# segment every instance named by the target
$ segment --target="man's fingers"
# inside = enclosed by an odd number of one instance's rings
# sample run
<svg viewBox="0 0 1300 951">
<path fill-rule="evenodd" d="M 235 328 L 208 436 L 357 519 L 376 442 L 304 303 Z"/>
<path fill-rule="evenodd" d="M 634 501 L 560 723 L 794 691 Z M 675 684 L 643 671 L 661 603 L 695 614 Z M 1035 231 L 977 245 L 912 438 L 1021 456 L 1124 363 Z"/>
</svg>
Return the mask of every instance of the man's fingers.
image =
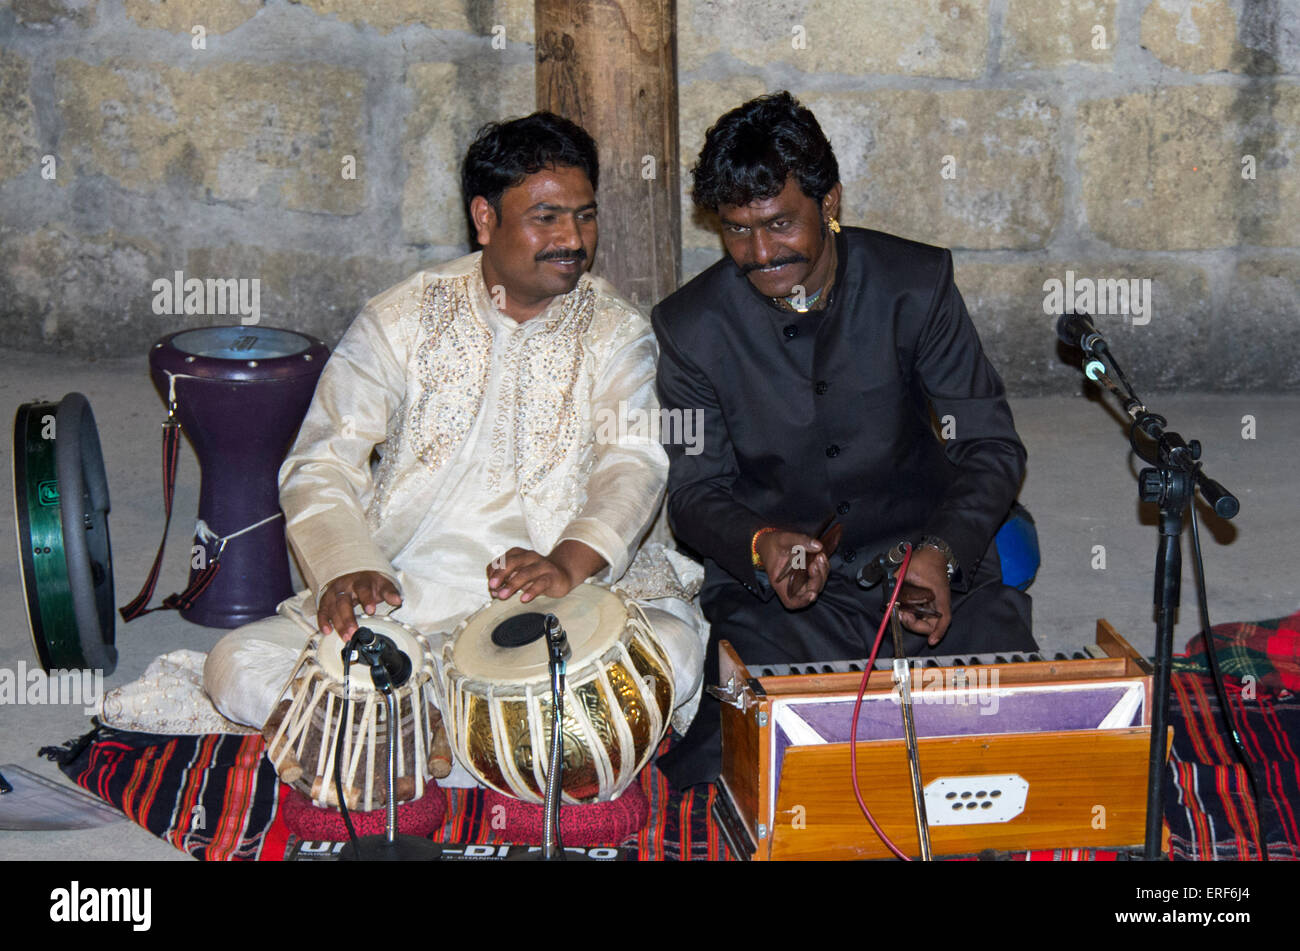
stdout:
<svg viewBox="0 0 1300 951">
<path fill-rule="evenodd" d="M 385 602 L 399 608 L 402 604 L 402 597 L 393 584 L 385 579 L 382 588 L 382 595 Z"/>
<path fill-rule="evenodd" d="M 559 571 L 545 571 L 534 579 L 520 586 L 519 590 L 521 602 L 527 602 L 540 595 L 548 594 L 559 579 Z"/>
<path fill-rule="evenodd" d="M 361 579 L 354 586 L 354 593 L 357 603 L 361 605 L 367 614 L 373 614 L 376 606 L 376 598 L 371 585 L 367 579 Z"/>
<path fill-rule="evenodd" d="M 951 616 L 946 609 L 941 617 L 932 619 L 934 623 L 934 630 L 929 634 L 928 643 L 932 648 L 940 643 L 951 623 Z"/>
<path fill-rule="evenodd" d="M 334 627 L 344 641 L 348 641 L 358 628 L 355 617 L 350 604 L 342 606 L 335 610 L 333 617 Z"/>
<path fill-rule="evenodd" d="M 535 571 L 532 566 L 524 566 L 513 571 L 505 578 L 497 591 L 497 596 L 505 600 L 519 591 L 535 577 Z"/>
<path fill-rule="evenodd" d="M 567 578 L 558 568 L 546 559 L 539 559 L 538 561 L 516 570 L 496 592 L 497 597 L 506 599 L 520 592 L 522 602 L 530 601 L 539 595 L 548 594 L 558 597 L 567 592 Z M 560 587 L 564 587 L 565 591 L 560 591 Z"/>
<path fill-rule="evenodd" d="M 514 546 L 488 564 L 487 569 L 488 584 L 490 591 L 494 592 L 503 584 L 509 582 L 511 573 L 540 556 L 535 552 Z"/>
<path fill-rule="evenodd" d="M 540 572 L 545 570 L 547 563 L 540 558 L 536 561 L 524 564 L 516 568 L 503 578 L 500 585 L 494 592 L 498 598 L 507 599 L 512 596 L 536 578 Z"/>
</svg>

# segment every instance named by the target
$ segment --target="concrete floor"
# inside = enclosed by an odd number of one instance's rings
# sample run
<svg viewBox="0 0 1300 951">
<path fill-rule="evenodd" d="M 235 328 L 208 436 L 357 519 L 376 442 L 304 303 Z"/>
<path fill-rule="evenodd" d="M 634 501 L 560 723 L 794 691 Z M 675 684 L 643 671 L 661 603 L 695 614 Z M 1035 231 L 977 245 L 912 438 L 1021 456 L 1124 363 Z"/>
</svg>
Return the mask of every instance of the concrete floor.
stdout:
<svg viewBox="0 0 1300 951">
<path fill-rule="evenodd" d="M 1019 431 L 1029 451 L 1029 473 L 1020 497 L 1036 517 L 1044 562 L 1032 589 L 1036 637 L 1045 649 L 1091 643 L 1096 618 L 1105 617 L 1143 653 L 1153 651 L 1152 577 L 1156 539 L 1152 513 L 1136 501 L 1135 472 L 1119 410 L 1083 395 L 1011 400 Z M 1300 499 L 1296 469 L 1300 439 L 1300 396 L 1188 394 L 1145 396 L 1179 433 L 1204 443 L 1207 471 L 1241 498 L 1241 514 L 1229 525 L 1207 519 L 1203 533 L 1212 623 L 1286 616 L 1300 608 L 1300 580 L 1289 555 Z M 71 364 L 54 356 L 0 351 L 6 371 L 0 386 L 0 402 L 11 414 L 20 403 L 79 391 L 87 396 L 97 417 L 113 503 L 110 520 L 118 605 L 134 596 L 152 561 L 163 519 L 159 481 L 159 429 L 163 408 L 149 380 L 145 358 Z M 127 821 L 94 830 L 41 833 L 0 832 L 0 859 L 187 860 L 188 856 Z M 46 776 L 63 780 L 55 764 L 37 758 L 36 749 L 80 735 L 89 727 L 81 706 L 0 706 L 0 764 L 15 763 Z M 172 612 L 161 612 L 118 627 L 119 663 L 106 688 L 135 680 L 156 655 L 183 647 L 206 651 L 225 632 L 186 623 Z M 17 563 L 13 521 L 5 517 L 0 545 L 0 669 L 35 665 Z M 182 453 L 167 560 L 157 591 L 160 596 L 183 588 L 198 496 L 198 465 L 187 444 Z M 1184 558 L 1183 610 L 1176 628 L 1175 646 L 1178 651 L 1198 629 L 1191 560 Z M 1244 416 L 1253 416 L 1257 438 L 1243 439 Z M 1093 568 L 1097 545 L 1105 547 L 1105 569 Z M 3 439 L 4 470 L 10 470 L 11 437 Z"/>
</svg>

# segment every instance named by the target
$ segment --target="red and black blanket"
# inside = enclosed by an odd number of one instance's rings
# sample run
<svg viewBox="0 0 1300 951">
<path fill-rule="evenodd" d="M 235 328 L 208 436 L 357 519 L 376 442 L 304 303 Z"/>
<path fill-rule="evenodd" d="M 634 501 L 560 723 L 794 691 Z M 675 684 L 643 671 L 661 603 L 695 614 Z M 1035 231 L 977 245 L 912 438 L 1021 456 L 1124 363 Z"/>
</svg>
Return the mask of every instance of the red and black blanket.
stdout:
<svg viewBox="0 0 1300 951">
<path fill-rule="evenodd" d="M 1273 860 L 1300 859 L 1300 636 L 1299 614 L 1285 619 L 1215 627 L 1213 635 L 1227 687 L 1230 716 L 1244 746 L 1260 797 L 1256 800 L 1246 771 L 1235 758 L 1198 637 L 1175 666 L 1169 723 L 1176 729 L 1165 781 L 1165 819 L 1169 830 L 1171 859 L 1180 860 L 1257 859 L 1260 840 Z M 225 735 L 174 737 L 118 732 L 100 728 L 66 750 L 47 748 L 51 755 L 62 753 L 62 770 L 81 786 L 125 812 L 133 820 L 166 841 L 202 860 L 284 860 L 295 845 L 280 808 L 287 792 L 264 755 L 262 737 Z M 650 820 L 638 835 L 621 845 L 634 848 L 641 860 L 715 860 L 729 857 L 712 814 L 712 786 L 679 793 L 673 791 L 652 765 L 638 779 L 650 805 Z M 449 790 L 445 825 L 431 837 L 436 841 L 486 843 L 501 841 L 488 816 L 481 790 Z M 1044 850 L 1010 858 L 1107 860 L 1118 853 L 1092 850 Z"/>
</svg>

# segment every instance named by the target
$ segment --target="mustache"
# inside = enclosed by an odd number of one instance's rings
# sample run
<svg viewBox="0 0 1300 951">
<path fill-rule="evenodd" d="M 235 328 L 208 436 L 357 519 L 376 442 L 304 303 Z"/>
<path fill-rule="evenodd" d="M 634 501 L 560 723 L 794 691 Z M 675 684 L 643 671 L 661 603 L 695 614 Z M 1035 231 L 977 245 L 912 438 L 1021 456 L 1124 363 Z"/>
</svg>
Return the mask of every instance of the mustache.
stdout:
<svg viewBox="0 0 1300 951">
<path fill-rule="evenodd" d="M 536 255 L 535 260 L 539 262 L 556 260 L 565 261 L 577 261 L 581 262 L 587 260 L 587 252 L 582 248 L 572 249 L 574 250 L 561 249 L 550 251 L 542 252 Z"/>
<path fill-rule="evenodd" d="M 799 263 L 805 263 L 807 258 L 798 254 L 789 256 L 777 258 L 765 265 L 753 262 L 741 266 L 741 271 L 742 275 L 747 275 L 751 272 L 769 267 L 776 267 Z"/>
</svg>

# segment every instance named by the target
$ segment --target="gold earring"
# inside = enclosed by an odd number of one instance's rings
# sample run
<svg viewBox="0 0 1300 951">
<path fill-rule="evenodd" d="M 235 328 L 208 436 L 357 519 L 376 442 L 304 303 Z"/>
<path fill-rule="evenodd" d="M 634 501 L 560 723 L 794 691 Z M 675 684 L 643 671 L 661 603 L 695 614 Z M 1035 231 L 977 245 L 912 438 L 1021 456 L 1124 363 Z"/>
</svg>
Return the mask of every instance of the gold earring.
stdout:
<svg viewBox="0 0 1300 951">
<path fill-rule="evenodd" d="M 827 223 L 830 231 L 837 234 L 841 232 L 841 227 L 836 218 L 832 216 L 829 218 Z"/>
</svg>

